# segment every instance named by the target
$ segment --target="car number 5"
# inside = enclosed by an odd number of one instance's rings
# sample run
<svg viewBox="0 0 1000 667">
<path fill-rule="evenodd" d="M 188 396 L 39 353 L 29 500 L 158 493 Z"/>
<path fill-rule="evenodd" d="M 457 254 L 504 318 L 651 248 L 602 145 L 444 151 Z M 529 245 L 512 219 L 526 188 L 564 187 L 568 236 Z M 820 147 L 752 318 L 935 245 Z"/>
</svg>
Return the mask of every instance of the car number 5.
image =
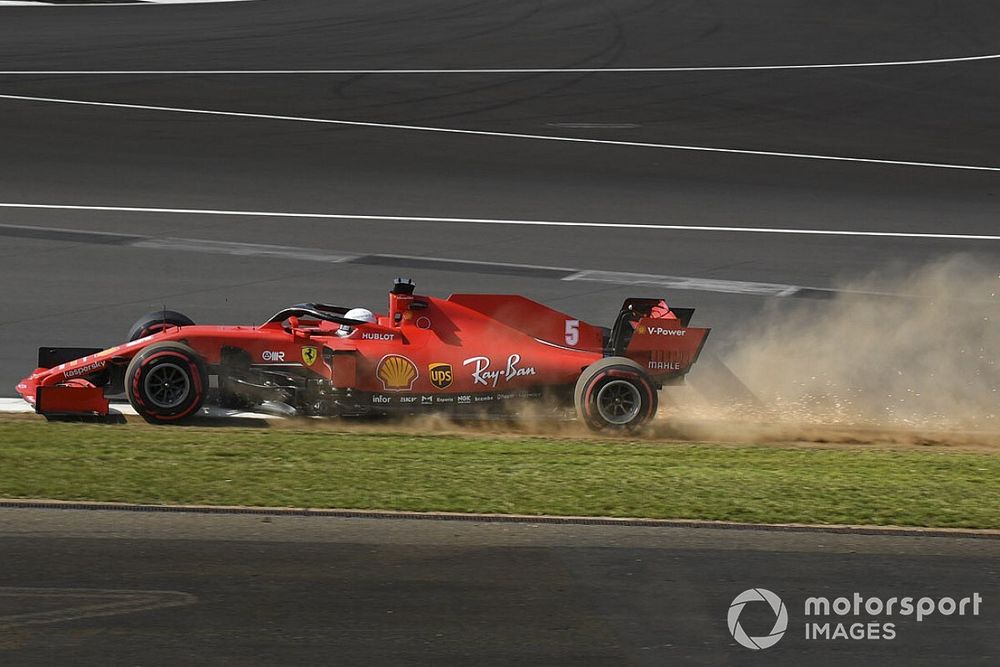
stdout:
<svg viewBox="0 0 1000 667">
<path fill-rule="evenodd" d="M 565 325 L 565 341 L 568 346 L 576 346 L 579 341 L 579 328 L 580 320 L 566 320 Z"/>
</svg>

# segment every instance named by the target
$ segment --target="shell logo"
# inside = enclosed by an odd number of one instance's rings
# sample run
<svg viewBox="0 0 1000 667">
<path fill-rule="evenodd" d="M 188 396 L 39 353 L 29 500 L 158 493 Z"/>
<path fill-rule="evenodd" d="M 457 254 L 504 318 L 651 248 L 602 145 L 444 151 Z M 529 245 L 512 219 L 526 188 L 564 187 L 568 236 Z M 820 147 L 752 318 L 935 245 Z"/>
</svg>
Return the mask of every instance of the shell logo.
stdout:
<svg viewBox="0 0 1000 667">
<path fill-rule="evenodd" d="M 384 390 L 389 391 L 403 391 L 410 390 L 418 375 L 417 368 L 413 362 L 404 356 L 392 354 L 382 358 L 376 369 L 376 375 L 382 383 Z"/>
</svg>

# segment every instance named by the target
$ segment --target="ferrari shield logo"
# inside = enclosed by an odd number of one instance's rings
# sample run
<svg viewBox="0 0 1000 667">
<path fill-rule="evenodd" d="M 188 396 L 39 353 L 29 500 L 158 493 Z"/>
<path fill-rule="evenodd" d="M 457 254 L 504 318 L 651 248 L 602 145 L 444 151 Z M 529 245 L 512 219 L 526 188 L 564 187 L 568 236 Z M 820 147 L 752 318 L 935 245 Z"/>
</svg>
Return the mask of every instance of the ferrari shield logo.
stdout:
<svg viewBox="0 0 1000 667">
<path fill-rule="evenodd" d="M 453 377 L 452 365 L 445 363 L 433 363 L 428 366 L 430 383 L 438 389 L 445 389 L 452 385 Z"/>
<path fill-rule="evenodd" d="M 413 362 L 404 356 L 392 354 L 382 358 L 376 369 L 376 375 L 386 391 L 403 391 L 411 389 L 414 381 L 417 377 L 418 373 L 417 369 Z"/>
<path fill-rule="evenodd" d="M 308 346 L 302 348 L 301 352 L 302 358 L 304 362 L 307 366 L 312 366 L 318 358 L 318 351 L 316 347 Z"/>
</svg>

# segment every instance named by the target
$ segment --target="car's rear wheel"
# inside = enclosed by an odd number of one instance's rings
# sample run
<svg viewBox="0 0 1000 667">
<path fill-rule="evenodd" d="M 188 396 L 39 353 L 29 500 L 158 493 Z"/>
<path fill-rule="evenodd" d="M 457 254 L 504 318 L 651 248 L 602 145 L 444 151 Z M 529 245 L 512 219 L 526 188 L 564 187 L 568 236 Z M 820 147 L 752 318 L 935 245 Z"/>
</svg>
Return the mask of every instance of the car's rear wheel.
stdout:
<svg viewBox="0 0 1000 667">
<path fill-rule="evenodd" d="M 194 325 L 193 320 L 181 313 L 169 310 L 159 310 L 145 315 L 135 322 L 129 331 L 127 341 L 131 342 L 159 332 L 171 327 Z"/>
<path fill-rule="evenodd" d="M 584 370 L 577 382 L 575 392 L 575 404 L 579 418 L 592 430 L 638 430 L 655 416 L 658 405 L 657 391 L 654 382 L 636 362 L 624 357 L 610 357 L 595 362 Z"/>
<path fill-rule="evenodd" d="M 202 405 L 208 390 L 208 376 L 204 362 L 195 351 L 188 346 L 178 342 L 164 342 L 148 346 L 132 359 L 125 373 L 125 387 L 128 400 L 140 416 L 152 423 L 175 423 L 193 415 Z"/>
</svg>

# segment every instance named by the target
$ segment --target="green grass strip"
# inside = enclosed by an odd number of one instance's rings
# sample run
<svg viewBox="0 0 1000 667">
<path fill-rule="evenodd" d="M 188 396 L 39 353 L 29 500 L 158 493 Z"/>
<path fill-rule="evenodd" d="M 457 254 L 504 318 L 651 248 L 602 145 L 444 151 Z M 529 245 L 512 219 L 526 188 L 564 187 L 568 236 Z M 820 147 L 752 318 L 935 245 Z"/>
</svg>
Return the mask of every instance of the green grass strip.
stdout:
<svg viewBox="0 0 1000 667">
<path fill-rule="evenodd" d="M 0 422 L 0 497 L 156 503 L 177 503 L 666 518 L 760 522 L 830 523 L 1000 529 L 1000 456 L 991 453 L 897 450 L 858 447 L 816 448 L 583 440 L 555 437 L 494 437 L 474 434 L 348 433 L 325 429 L 297 428 L 257 429 L 50 424 L 23 419 Z"/>
</svg>

